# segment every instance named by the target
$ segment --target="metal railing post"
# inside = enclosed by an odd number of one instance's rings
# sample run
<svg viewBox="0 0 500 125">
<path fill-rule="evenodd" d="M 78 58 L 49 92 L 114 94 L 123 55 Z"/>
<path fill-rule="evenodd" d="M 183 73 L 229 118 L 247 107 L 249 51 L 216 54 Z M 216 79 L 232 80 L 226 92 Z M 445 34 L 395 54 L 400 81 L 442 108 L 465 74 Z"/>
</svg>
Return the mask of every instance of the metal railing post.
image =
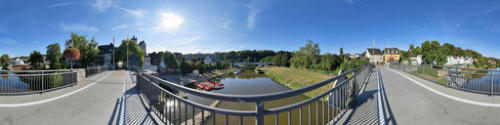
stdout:
<svg viewBox="0 0 500 125">
<path fill-rule="evenodd" d="M 44 71 L 40 72 L 42 73 L 41 77 L 42 75 L 42 86 L 41 84 L 42 88 L 41 89 L 41 93 L 45 92 L 44 91 L 44 82 L 45 84 L 44 80 L 45 82 L 44 77 Z"/>
<path fill-rule="evenodd" d="M 490 89 L 491 93 L 491 95 L 492 97 L 494 92 L 493 89 L 493 84 L 494 78 L 493 80 L 494 75 L 493 74 L 494 70 L 492 68 L 490 75 L 491 73 L 491 79 L 490 77 L 491 81 L 490 83 L 491 87 Z"/>
<path fill-rule="evenodd" d="M 264 121 L 264 105 L 263 101 L 260 101 L 256 103 L 256 113 L 257 111 L 256 120 L 256 125 L 262 125 L 264 124 L 263 119 Z"/>
</svg>

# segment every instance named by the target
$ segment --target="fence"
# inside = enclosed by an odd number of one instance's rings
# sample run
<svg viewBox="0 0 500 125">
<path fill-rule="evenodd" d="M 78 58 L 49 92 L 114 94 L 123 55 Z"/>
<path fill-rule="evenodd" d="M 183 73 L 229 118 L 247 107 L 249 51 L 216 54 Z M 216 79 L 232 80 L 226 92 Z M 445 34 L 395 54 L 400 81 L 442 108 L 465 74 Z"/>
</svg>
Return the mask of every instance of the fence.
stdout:
<svg viewBox="0 0 500 125">
<path fill-rule="evenodd" d="M 391 64 L 389 68 L 395 69 L 409 73 L 419 77 L 436 83 L 447 87 L 465 91 L 484 94 L 495 95 L 500 95 L 500 70 L 488 69 L 472 69 L 453 67 L 439 67 L 437 68 L 430 65 L 407 65 Z"/>
<path fill-rule="evenodd" d="M 0 95 L 20 94 L 41 93 L 73 85 L 77 84 L 77 73 L 70 70 L 1 70 L 0 73 Z"/>
<path fill-rule="evenodd" d="M 303 88 L 266 94 L 252 95 L 235 95 L 212 93 L 188 88 L 169 81 L 164 80 L 154 76 L 143 73 L 136 74 L 137 80 L 137 85 L 154 113 L 166 124 L 211 124 L 215 125 L 224 124 L 255 124 L 259 125 L 268 124 L 286 124 L 290 125 L 294 122 L 298 122 L 301 124 L 333 124 L 344 114 L 350 103 L 355 97 L 360 87 L 365 81 L 373 67 L 372 65 L 360 67 L 329 79 Z M 161 84 L 166 85 L 170 88 L 176 89 L 195 96 L 217 100 L 237 102 L 249 102 L 255 104 L 255 110 L 243 110 L 225 109 L 216 107 L 212 107 L 183 98 L 159 86 Z M 265 101 L 271 101 L 289 97 L 301 95 L 307 92 L 341 79 L 346 78 L 341 81 L 338 81 L 336 86 L 316 96 L 296 103 L 274 108 L 264 108 Z"/>
<path fill-rule="evenodd" d="M 85 68 L 85 73 L 87 78 L 88 77 L 104 71 L 108 70 L 108 68 L 105 64 L 104 66 L 89 66 Z"/>
</svg>

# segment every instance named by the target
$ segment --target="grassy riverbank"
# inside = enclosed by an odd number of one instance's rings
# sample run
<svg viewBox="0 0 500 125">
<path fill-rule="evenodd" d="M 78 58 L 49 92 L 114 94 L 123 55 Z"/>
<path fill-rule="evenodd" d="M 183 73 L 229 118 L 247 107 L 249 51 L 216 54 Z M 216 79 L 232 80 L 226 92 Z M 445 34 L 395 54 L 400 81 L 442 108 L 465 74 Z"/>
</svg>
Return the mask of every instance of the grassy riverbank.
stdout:
<svg viewBox="0 0 500 125">
<path fill-rule="evenodd" d="M 281 67 L 277 67 L 271 66 L 273 67 L 266 66 L 266 67 L 259 68 L 263 70 L 264 70 L 266 75 L 276 81 L 280 83 L 293 89 L 296 89 L 308 86 L 325 80 L 334 77 L 331 75 L 323 74 L 305 70 L 292 68 Z M 306 93 L 307 96 L 313 97 L 329 89 L 330 89 L 333 84 L 334 83 L 329 84 L 314 90 Z"/>
</svg>

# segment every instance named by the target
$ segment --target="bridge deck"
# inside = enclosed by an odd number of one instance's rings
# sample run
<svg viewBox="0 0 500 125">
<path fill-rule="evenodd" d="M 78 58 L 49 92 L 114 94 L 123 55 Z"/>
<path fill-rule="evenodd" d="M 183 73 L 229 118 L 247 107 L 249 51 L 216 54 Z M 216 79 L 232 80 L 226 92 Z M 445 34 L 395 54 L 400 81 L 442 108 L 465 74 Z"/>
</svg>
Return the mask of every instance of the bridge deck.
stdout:
<svg viewBox="0 0 500 125">
<path fill-rule="evenodd" d="M 473 102 L 486 102 L 499 104 L 499 96 L 490 96 L 465 92 L 444 87 L 405 73 L 400 74 L 393 70 L 379 66 L 384 81 L 383 88 L 384 96 L 387 96 L 384 101 L 387 123 L 392 124 L 402 124 L 406 125 L 419 124 L 445 124 L 449 125 L 476 124 L 499 124 L 500 120 L 498 117 L 500 114 L 500 107 L 489 107 L 461 102 L 431 91 L 416 83 L 416 81 L 432 89 L 437 90 L 442 93 L 446 93 L 452 96 L 464 99 L 469 99 L 478 98 Z M 480 100 L 480 99 L 489 98 L 486 100 Z M 408 79 L 408 78 L 413 79 L 413 81 Z"/>
<path fill-rule="evenodd" d="M 368 81 L 363 92 L 357 97 L 352 108 L 348 109 L 346 113 L 336 124 L 342 125 L 346 124 L 365 125 L 374 125 L 378 123 L 377 118 L 377 76 L 376 69 L 373 69 Z"/>
<path fill-rule="evenodd" d="M 30 125 L 34 124 L 41 125 L 85 125 L 94 124 L 98 125 L 105 124 L 117 124 L 121 111 L 121 102 L 120 98 L 122 97 L 124 83 L 127 73 L 126 71 L 110 71 L 101 73 L 85 79 L 86 80 L 75 86 L 41 94 L 10 96 L 4 96 L 0 97 L 0 125 Z M 152 120 L 146 109 L 141 102 L 136 90 L 134 89 L 134 85 L 130 81 L 126 97 L 127 97 L 127 112 L 126 119 L 132 124 L 138 123 L 155 124 Z M 16 105 L 18 104 L 28 104 L 24 106 L 6 107 L 6 105 Z M 73 92 L 73 94 L 67 94 Z"/>
</svg>

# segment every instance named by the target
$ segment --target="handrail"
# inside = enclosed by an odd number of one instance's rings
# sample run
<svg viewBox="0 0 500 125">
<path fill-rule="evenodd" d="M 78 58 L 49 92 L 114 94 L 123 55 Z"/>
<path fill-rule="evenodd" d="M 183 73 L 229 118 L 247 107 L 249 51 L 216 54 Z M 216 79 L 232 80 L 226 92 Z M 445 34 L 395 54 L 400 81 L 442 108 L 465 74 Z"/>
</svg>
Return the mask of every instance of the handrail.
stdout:
<svg viewBox="0 0 500 125">
<path fill-rule="evenodd" d="M 243 121 L 243 116 L 254 117 L 256 124 L 260 125 L 264 124 L 264 115 L 275 115 L 275 124 L 278 124 L 278 114 L 283 113 L 288 111 L 288 123 L 292 122 L 291 116 L 292 110 L 301 109 L 306 106 L 309 111 L 308 120 L 311 125 L 311 108 L 315 103 L 316 111 L 316 124 L 323 123 L 331 124 L 342 117 L 351 102 L 356 96 L 354 93 L 359 90 L 358 86 L 365 82 L 373 66 L 369 65 L 364 68 L 359 67 L 324 81 L 299 89 L 265 94 L 251 95 L 237 95 L 210 93 L 185 87 L 163 79 L 141 72 L 137 73 L 137 84 L 140 90 L 146 97 L 153 112 L 166 124 L 176 124 L 182 120 L 186 123 L 188 122 L 187 115 L 188 111 L 187 106 L 191 107 L 193 112 L 189 124 L 197 122 L 205 123 L 206 116 L 209 115 L 212 120 L 212 124 L 216 124 L 216 113 L 225 116 L 226 124 L 236 124 L 234 123 L 228 123 L 228 115 L 240 117 L 240 125 Z M 173 89 L 193 95 L 211 99 L 220 100 L 240 102 L 251 102 L 255 104 L 255 110 L 240 110 L 228 109 L 217 107 L 213 107 L 186 99 L 175 94 L 161 87 L 160 84 L 166 85 Z M 273 108 L 265 109 L 263 105 L 265 101 L 275 100 L 298 95 L 315 89 L 335 81 L 339 80 L 336 86 L 329 89 L 314 97 L 291 104 Z M 201 120 L 196 118 L 194 113 L 195 109 L 199 109 L 200 113 L 196 116 L 201 116 Z M 299 111 L 300 122 L 304 118 L 302 114 L 302 110 Z M 320 121 L 318 112 L 322 112 L 322 117 Z M 322 107 L 321 111 L 318 111 L 319 107 L 320 103 Z M 206 110 L 211 114 L 204 115 Z M 352 73 L 349 78 L 343 78 Z M 182 104 L 185 109 L 181 110 Z"/>
<path fill-rule="evenodd" d="M 164 92 L 168 95 L 184 102 L 185 103 L 189 104 L 198 108 L 202 108 L 206 110 L 214 112 L 227 114 L 234 115 L 254 116 L 257 114 L 255 111 L 249 111 L 235 110 L 216 108 L 212 107 L 201 104 L 198 103 L 190 100 L 184 99 L 181 97 L 175 94 L 168 91 L 151 81 L 149 81 L 150 84 Z M 146 78 L 140 74 L 138 75 L 145 78 L 145 79 L 149 80 L 150 79 Z"/>
<path fill-rule="evenodd" d="M 377 67 L 377 75 L 378 73 L 377 80 L 377 103 L 378 109 L 377 107 L 378 116 L 377 114 L 378 118 L 378 124 L 381 125 L 385 125 L 385 118 L 383 106 L 382 104 L 383 104 L 381 97 L 381 89 L 380 87 L 382 83 L 383 85 L 383 82 L 381 74 L 379 69 Z"/>
<path fill-rule="evenodd" d="M 161 79 L 156 77 L 152 77 L 153 79 L 168 83 L 170 83 L 166 85 L 175 89 L 179 89 L 181 91 L 195 95 L 214 99 L 218 99 L 230 101 L 251 102 L 264 101 L 276 99 L 289 97 L 299 95 L 323 86 L 338 79 L 342 77 L 345 77 L 345 75 L 355 72 L 356 70 L 360 68 L 361 67 L 357 67 L 357 68 L 334 77 L 315 84 L 307 86 L 302 88 L 291 90 L 271 93 L 254 95 L 239 95 L 225 94 L 211 93 L 203 91 L 200 91 L 183 86 L 177 84 L 172 82 Z"/>
<path fill-rule="evenodd" d="M 18 95 L 23 94 L 42 93 L 70 86 L 77 84 L 77 72 L 73 71 L 65 70 L 53 70 L 46 72 L 35 72 L 31 69 L 31 73 L 26 73 L 26 74 L 18 72 L 13 74 L 0 74 L 0 88 L 0 95 Z M 56 72 L 58 71 L 69 71 L 67 72 Z M 30 74 L 35 73 L 37 74 Z"/>
</svg>

